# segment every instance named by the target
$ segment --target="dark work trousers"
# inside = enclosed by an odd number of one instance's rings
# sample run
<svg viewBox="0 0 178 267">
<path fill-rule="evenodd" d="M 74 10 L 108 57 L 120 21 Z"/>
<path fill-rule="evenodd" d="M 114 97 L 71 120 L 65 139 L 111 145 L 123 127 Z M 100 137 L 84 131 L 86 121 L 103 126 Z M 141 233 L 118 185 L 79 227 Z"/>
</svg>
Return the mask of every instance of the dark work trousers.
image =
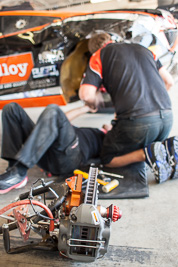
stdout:
<svg viewBox="0 0 178 267">
<path fill-rule="evenodd" d="M 20 162 L 29 168 L 33 167 L 36 164 L 45 170 L 57 175 L 71 173 L 76 168 L 78 168 L 81 162 L 81 155 L 79 146 L 79 142 L 74 129 L 63 112 L 58 106 L 53 104 L 46 107 L 40 116 L 35 126 L 33 122 L 22 108 L 16 103 L 10 103 L 3 108 L 2 117 L 2 158 L 7 160 L 14 159 Z"/>
<path fill-rule="evenodd" d="M 133 117 L 126 119 L 118 119 L 114 124 L 112 130 L 108 132 L 108 133 L 105 137 L 101 153 L 101 158 L 103 164 L 109 163 L 113 157 L 120 156 L 139 149 L 143 148 L 153 142 L 158 141 L 162 141 L 167 138 L 171 130 L 173 122 L 173 116 L 171 110 L 161 110 L 157 112 L 158 114 L 153 116 Z"/>
</svg>

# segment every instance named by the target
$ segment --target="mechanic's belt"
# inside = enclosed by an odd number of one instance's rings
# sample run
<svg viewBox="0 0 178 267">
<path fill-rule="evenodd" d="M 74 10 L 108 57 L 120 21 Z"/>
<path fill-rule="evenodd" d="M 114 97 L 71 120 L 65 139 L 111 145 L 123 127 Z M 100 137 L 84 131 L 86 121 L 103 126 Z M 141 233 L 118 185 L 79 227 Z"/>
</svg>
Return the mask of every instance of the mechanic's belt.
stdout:
<svg viewBox="0 0 178 267">
<path fill-rule="evenodd" d="M 133 120 L 139 118 L 147 117 L 152 116 L 160 116 L 160 118 L 163 118 L 164 116 L 164 114 L 166 114 L 170 112 L 172 112 L 172 110 L 170 109 L 166 109 L 162 110 L 157 110 L 146 114 L 135 116 L 131 116 L 126 118 L 118 117 L 118 120 Z"/>
</svg>

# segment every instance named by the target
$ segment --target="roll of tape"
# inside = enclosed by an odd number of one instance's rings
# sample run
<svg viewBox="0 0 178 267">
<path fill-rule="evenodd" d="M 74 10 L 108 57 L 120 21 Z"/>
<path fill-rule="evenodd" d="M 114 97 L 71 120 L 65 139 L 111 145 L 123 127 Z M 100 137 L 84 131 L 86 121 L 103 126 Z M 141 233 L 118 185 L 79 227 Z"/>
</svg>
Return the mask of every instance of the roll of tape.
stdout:
<svg viewBox="0 0 178 267">
<path fill-rule="evenodd" d="M 106 185 L 102 187 L 102 191 L 106 193 L 110 192 L 111 191 L 119 185 L 119 181 L 115 179 L 113 180 L 109 183 Z"/>
</svg>

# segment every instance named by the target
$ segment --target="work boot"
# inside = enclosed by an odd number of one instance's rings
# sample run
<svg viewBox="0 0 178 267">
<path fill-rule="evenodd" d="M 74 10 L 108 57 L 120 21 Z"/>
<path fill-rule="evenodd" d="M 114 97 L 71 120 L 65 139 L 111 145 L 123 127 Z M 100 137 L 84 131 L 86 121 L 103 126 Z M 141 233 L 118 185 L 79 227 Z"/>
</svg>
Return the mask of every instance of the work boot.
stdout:
<svg viewBox="0 0 178 267">
<path fill-rule="evenodd" d="M 169 164 L 167 160 L 167 154 L 165 146 L 160 142 L 156 142 L 147 146 L 144 150 L 146 158 L 146 162 L 151 168 L 154 174 L 156 182 L 159 183 L 160 183 L 164 182 L 170 178 L 172 172 L 172 168 Z"/>
</svg>

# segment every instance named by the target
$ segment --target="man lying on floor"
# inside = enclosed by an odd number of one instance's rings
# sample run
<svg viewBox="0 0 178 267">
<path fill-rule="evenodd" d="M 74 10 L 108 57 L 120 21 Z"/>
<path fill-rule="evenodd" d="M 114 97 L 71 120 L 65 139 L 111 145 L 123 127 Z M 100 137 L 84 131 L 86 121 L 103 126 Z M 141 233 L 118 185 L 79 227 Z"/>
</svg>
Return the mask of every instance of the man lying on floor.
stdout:
<svg viewBox="0 0 178 267">
<path fill-rule="evenodd" d="M 104 136 L 105 135 L 103 131 L 95 128 L 78 128 L 71 125 L 70 121 L 80 115 L 92 110 L 88 106 L 84 106 L 68 111 L 65 115 L 59 106 L 53 104 L 46 107 L 40 116 L 36 124 L 32 121 L 25 111 L 16 103 L 10 103 L 3 108 L 2 115 L 2 158 L 8 161 L 9 164 L 6 172 L 0 176 L 0 195 L 8 192 L 14 188 L 20 188 L 26 185 L 28 180 L 27 175 L 27 170 L 36 164 L 42 169 L 55 175 L 62 175 L 71 174 L 75 168 L 79 168 L 82 164 L 86 164 L 90 158 L 98 158 Z"/>
</svg>

